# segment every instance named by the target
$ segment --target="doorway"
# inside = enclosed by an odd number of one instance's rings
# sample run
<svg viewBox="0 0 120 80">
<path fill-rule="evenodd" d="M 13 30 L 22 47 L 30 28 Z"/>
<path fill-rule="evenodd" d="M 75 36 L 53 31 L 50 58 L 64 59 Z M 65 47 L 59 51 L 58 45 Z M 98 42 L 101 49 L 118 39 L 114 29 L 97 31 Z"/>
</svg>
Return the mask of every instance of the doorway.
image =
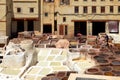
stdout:
<svg viewBox="0 0 120 80">
<path fill-rule="evenodd" d="M 59 33 L 60 35 L 64 35 L 64 25 L 60 25 L 59 28 Z"/>
<path fill-rule="evenodd" d="M 32 20 L 28 20 L 27 23 L 28 24 L 27 27 L 28 31 L 33 31 L 34 29 L 34 21 Z"/>
<path fill-rule="evenodd" d="M 92 35 L 98 35 L 100 33 L 104 33 L 105 31 L 105 22 L 92 22 L 92 26 L 93 24 L 92 29 Z"/>
<path fill-rule="evenodd" d="M 18 22 L 17 20 L 17 33 L 20 32 L 24 31 L 24 21 L 23 20 L 19 20 Z"/>
<path fill-rule="evenodd" d="M 80 34 L 85 35 L 87 34 L 87 30 L 86 21 L 82 22 L 74 22 L 74 34 L 76 37 L 78 33 L 82 33 Z"/>
<path fill-rule="evenodd" d="M 52 33 L 52 25 L 50 24 L 44 24 L 43 27 L 43 33 Z"/>
</svg>

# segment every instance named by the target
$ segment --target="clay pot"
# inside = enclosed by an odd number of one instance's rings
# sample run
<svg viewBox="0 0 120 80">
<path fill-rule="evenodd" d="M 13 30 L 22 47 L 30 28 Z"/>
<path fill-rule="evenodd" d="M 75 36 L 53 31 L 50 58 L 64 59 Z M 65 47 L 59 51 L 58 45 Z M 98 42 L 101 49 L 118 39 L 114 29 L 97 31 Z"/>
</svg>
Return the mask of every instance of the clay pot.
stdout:
<svg viewBox="0 0 120 80">
<path fill-rule="evenodd" d="M 96 61 L 101 64 L 104 63 L 102 64 L 108 63 L 108 60 L 104 59 L 102 60 L 98 60 Z"/>
<path fill-rule="evenodd" d="M 61 78 L 62 78 L 66 76 L 66 72 L 64 71 L 60 71 L 62 72 L 58 72 L 56 76 L 56 77 Z"/>
<path fill-rule="evenodd" d="M 96 60 L 99 65 L 109 65 L 110 64 L 108 60 L 104 59 L 102 60 Z"/>
<path fill-rule="evenodd" d="M 101 60 L 106 59 L 102 56 L 101 56 L 95 55 L 97 56 L 93 56 L 93 59 L 97 60 Z"/>
<path fill-rule="evenodd" d="M 120 71 L 120 66 L 112 66 L 114 71 Z"/>
<path fill-rule="evenodd" d="M 104 75 L 109 76 L 113 76 L 116 75 L 112 72 L 104 72 Z"/>
<path fill-rule="evenodd" d="M 96 74 L 100 72 L 98 68 L 94 67 L 92 68 L 90 68 L 85 71 L 86 74 Z"/>
<path fill-rule="evenodd" d="M 112 67 L 110 66 L 100 66 L 100 70 L 103 72 L 104 71 L 105 72 L 112 71 Z"/>
<path fill-rule="evenodd" d="M 120 76 L 120 71 L 111 71 L 113 72 L 115 76 Z"/>
<path fill-rule="evenodd" d="M 109 55 L 108 60 L 115 60 L 116 59 L 115 56 L 110 56 Z"/>
<path fill-rule="evenodd" d="M 106 58 L 110 55 L 101 53 L 100 54 L 93 57 L 95 61 L 98 65 L 109 65 L 110 63 L 108 59 Z"/>
<path fill-rule="evenodd" d="M 111 60 L 111 65 L 116 66 L 120 66 L 120 60 L 113 60 L 112 62 Z"/>
</svg>

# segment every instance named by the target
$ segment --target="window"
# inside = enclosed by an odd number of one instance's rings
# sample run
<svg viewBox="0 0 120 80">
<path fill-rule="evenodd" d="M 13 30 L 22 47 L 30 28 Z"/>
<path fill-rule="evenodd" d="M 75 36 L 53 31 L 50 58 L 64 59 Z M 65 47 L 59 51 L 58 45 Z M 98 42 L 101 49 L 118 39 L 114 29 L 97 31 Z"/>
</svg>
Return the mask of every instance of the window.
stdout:
<svg viewBox="0 0 120 80">
<path fill-rule="evenodd" d="M 91 1 L 95 1 L 97 0 L 93 0 Z"/>
<path fill-rule="evenodd" d="M 63 17 L 63 22 L 66 22 L 66 17 Z"/>
<path fill-rule="evenodd" d="M 69 26 L 65 25 L 65 35 L 67 35 L 68 27 Z"/>
<path fill-rule="evenodd" d="M 44 0 L 44 2 L 54 2 L 54 0 Z"/>
<path fill-rule="evenodd" d="M 45 17 L 48 17 L 48 13 L 46 11 L 45 13 Z"/>
<path fill-rule="evenodd" d="M 85 7 L 84 5 L 83 9 L 83 13 L 87 13 L 88 10 L 86 5 Z"/>
<path fill-rule="evenodd" d="M 113 13 L 114 9 L 113 11 L 113 6 L 110 6 L 110 13 Z"/>
<path fill-rule="evenodd" d="M 57 13 L 59 12 L 54 12 L 54 16 L 57 16 Z"/>
<path fill-rule="evenodd" d="M 120 13 L 120 6 L 118 6 L 118 13 Z"/>
<path fill-rule="evenodd" d="M 54 31 L 57 31 L 57 20 L 54 20 Z"/>
<path fill-rule="evenodd" d="M 96 13 L 96 6 L 92 6 L 92 13 Z"/>
<path fill-rule="evenodd" d="M 79 13 L 79 7 L 77 6 L 74 7 L 74 12 L 77 13 Z"/>
<path fill-rule="evenodd" d="M 101 8 L 101 13 L 105 13 L 105 7 L 103 5 Z"/>
<path fill-rule="evenodd" d="M 119 22 L 117 21 L 108 21 L 109 32 L 112 33 L 119 33 Z"/>
<path fill-rule="evenodd" d="M 70 0 L 60 0 L 60 5 L 69 5 L 70 4 Z"/>
<path fill-rule="evenodd" d="M 34 8 L 30 8 L 30 13 L 33 13 L 34 12 Z"/>
<path fill-rule="evenodd" d="M 21 8 L 17 8 L 17 12 L 20 13 L 21 12 Z"/>
</svg>

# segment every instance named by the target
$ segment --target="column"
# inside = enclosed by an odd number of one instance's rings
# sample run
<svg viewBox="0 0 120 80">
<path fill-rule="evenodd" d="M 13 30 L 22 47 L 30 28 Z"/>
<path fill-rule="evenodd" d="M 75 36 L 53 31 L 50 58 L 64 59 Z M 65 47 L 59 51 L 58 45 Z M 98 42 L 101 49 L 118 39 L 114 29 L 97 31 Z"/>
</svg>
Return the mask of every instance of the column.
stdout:
<svg viewBox="0 0 120 80">
<path fill-rule="evenodd" d="M 12 33 L 17 33 L 17 21 L 12 21 Z"/>
<path fill-rule="evenodd" d="M 90 35 L 90 23 L 91 22 L 87 21 L 87 36 Z"/>
<path fill-rule="evenodd" d="M 119 35 L 120 33 L 120 20 L 119 22 Z"/>
<path fill-rule="evenodd" d="M 109 25 L 108 27 L 108 22 L 106 22 L 105 27 L 105 31 L 108 35 L 109 31 L 109 27 L 108 29 Z"/>
<path fill-rule="evenodd" d="M 92 25 L 91 21 L 87 21 L 87 35 L 92 35 Z"/>
<path fill-rule="evenodd" d="M 43 33 L 43 19 L 44 15 L 41 15 L 41 14 L 45 14 L 43 12 L 44 5 L 43 4 L 43 0 L 40 0 L 40 5 L 38 6 L 40 6 L 40 32 Z"/>
</svg>

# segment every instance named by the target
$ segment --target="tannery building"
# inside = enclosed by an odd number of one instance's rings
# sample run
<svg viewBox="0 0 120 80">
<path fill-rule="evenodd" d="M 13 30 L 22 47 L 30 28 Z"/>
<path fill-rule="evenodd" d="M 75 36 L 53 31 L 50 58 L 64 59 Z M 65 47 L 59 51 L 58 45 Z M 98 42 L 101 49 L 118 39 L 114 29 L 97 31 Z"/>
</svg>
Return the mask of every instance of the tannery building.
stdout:
<svg viewBox="0 0 120 80">
<path fill-rule="evenodd" d="M 119 26 L 120 20 L 120 0 L 1 0 L 0 2 L 1 10 L 0 8 L 1 13 L 0 25 L 0 31 L 4 33 L 4 35 L 13 36 L 13 34 L 16 34 L 16 36 L 18 32 L 25 31 L 39 31 L 42 33 L 46 33 L 62 35 L 72 36 L 76 36 L 78 32 L 84 35 L 99 35 L 97 34 L 103 32 L 114 34 L 120 34 L 119 32 L 120 28 Z"/>
</svg>

